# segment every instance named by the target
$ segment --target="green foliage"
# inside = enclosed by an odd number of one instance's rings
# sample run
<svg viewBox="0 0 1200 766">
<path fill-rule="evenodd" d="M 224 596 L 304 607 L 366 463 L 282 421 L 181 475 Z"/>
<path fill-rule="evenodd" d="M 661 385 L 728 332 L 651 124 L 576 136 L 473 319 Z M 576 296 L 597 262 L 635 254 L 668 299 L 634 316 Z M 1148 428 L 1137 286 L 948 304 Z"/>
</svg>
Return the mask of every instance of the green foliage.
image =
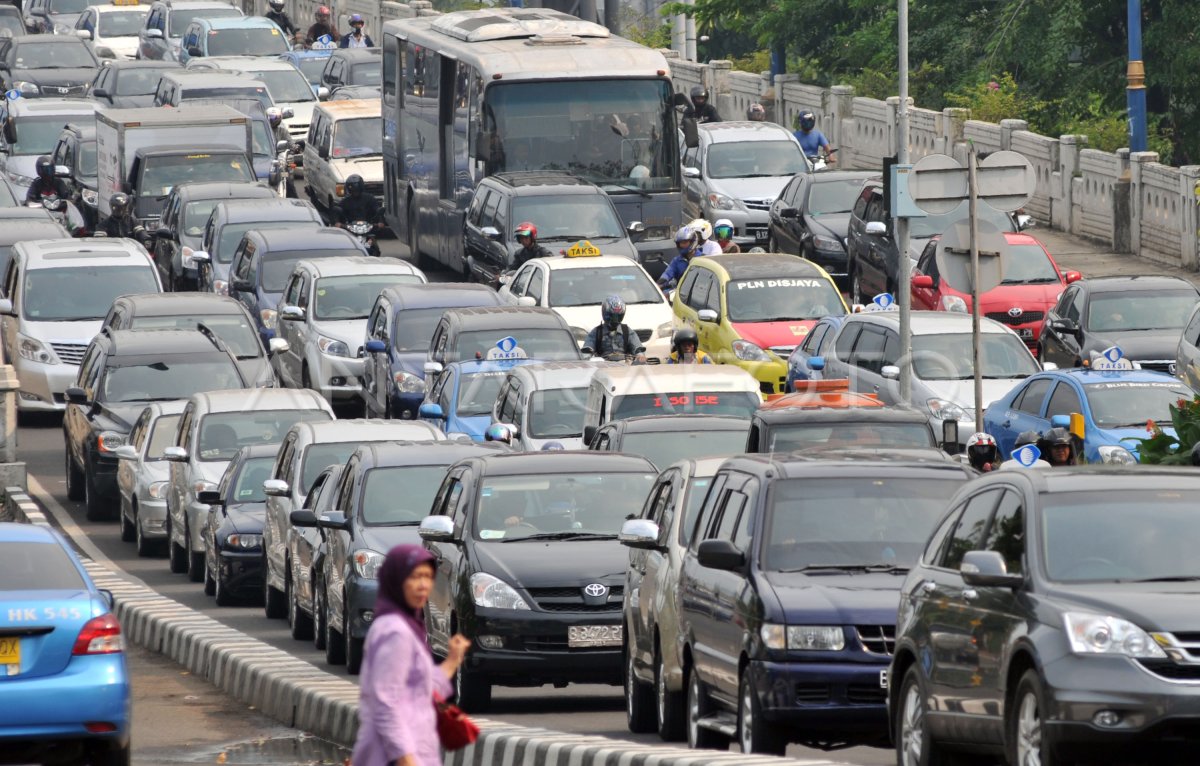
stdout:
<svg viewBox="0 0 1200 766">
<path fill-rule="evenodd" d="M 662 22 L 652 16 L 638 16 L 640 17 L 623 19 L 621 30 L 622 36 L 648 47 L 658 49 L 670 48 L 672 43 L 672 25 L 669 21 Z"/>
<path fill-rule="evenodd" d="M 737 56 L 730 59 L 734 69 L 754 73 L 758 73 L 770 70 L 770 51 L 762 50 L 753 51 L 743 56 Z"/>
<path fill-rule="evenodd" d="M 1146 425 L 1152 434 L 1148 439 L 1140 439 L 1139 459 L 1142 464 L 1173 465 L 1191 465 L 1191 451 L 1194 445 L 1200 443 L 1200 395 L 1196 395 L 1192 400 L 1179 399 L 1176 404 L 1169 407 L 1172 425 L 1176 435 L 1172 436 L 1151 422 Z"/>
<path fill-rule="evenodd" d="M 1046 103 L 1019 88 L 1012 75 L 1006 72 L 997 78 L 978 83 L 960 92 L 947 94 L 946 99 L 949 106 L 970 109 L 972 119 L 996 123 L 1004 119 L 1024 119 L 1030 122 L 1032 128 L 1037 129 L 1036 123 L 1046 108 Z"/>
</svg>

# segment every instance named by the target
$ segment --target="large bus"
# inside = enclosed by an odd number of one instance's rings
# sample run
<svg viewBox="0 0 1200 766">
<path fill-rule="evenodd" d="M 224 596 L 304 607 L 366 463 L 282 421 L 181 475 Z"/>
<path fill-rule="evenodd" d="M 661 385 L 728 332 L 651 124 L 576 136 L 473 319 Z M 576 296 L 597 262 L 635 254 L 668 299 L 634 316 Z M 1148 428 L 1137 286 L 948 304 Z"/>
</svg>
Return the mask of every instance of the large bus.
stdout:
<svg viewBox="0 0 1200 766">
<path fill-rule="evenodd" d="M 675 253 L 673 233 L 681 222 L 679 131 L 668 65 L 662 53 L 614 35 L 603 26 L 549 9 L 497 8 L 391 21 L 384 24 L 382 85 L 385 218 L 391 229 L 408 242 L 414 257 L 428 258 L 467 274 L 463 243 L 464 217 L 478 182 L 488 175 L 515 170 L 560 170 L 586 178 L 609 194 L 627 227 L 639 221 L 645 229 L 635 238 L 642 263 L 656 275 Z M 495 217 L 495 228 L 514 227 L 518 222 Z"/>
</svg>

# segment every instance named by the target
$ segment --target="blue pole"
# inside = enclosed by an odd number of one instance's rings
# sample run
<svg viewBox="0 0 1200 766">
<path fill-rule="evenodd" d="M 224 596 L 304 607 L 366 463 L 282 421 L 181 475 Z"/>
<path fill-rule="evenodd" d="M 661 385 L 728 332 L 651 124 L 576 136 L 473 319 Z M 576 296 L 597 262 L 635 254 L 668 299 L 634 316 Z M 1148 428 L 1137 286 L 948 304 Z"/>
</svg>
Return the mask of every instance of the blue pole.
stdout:
<svg viewBox="0 0 1200 766">
<path fill-rule="evenodd" d="M 781 43 L 776 43 L 771 46 L 770 53 L 770 73 L 773 79 L 775 75 L 786 73 L 786 51 L 785 46 Z"/>
<path fill-rule="evenodd" d="M 1127 79 L 1127 99 L 1129 126 L 1129 147 L 1131 151 L 1147 151 L 1147 118 L 1145 84 L 1145 69 L 1142 57 L 1141 22 L 1141 0 L 1127 0 L 1128 52 Z"/>
</svg>

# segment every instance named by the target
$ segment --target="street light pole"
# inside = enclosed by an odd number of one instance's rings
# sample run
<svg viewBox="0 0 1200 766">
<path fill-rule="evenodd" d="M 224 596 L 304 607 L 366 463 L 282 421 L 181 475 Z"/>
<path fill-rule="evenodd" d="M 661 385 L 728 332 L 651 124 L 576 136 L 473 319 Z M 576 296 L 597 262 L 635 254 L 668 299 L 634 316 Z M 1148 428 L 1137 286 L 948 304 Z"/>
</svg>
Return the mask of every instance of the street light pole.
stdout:
<svg viewBox="0 0 1200 766">
<path fill-rule="evenodd" d="M 1147 151 L 1147 119 L 1144 63 L 1142 59 L 1141 0 L 1127 0 L 1128 53 L 1127 76 L 1127 100 L 1129 127 L 1129 148 L 1131 152 Z"/>
<path fill-rule="evenodd" d="M 909 218 L 896 215 L 897 211 L 893 210 L 895 235 L 898 254 L 897 302 L 899 311 L 900 355 L 898 360 L 899 372 L 899 401 L 904 404 L 910 404 L 912 388 L 911 329 L 911 262 L 908 254 L 909 240 Z M 896 164 L 906 166 L 910 163 L 908 98 L 909 82 L 908 37 L 908 0 L 898 0 L 899 109 L 897 131 Z"/>
</svg>

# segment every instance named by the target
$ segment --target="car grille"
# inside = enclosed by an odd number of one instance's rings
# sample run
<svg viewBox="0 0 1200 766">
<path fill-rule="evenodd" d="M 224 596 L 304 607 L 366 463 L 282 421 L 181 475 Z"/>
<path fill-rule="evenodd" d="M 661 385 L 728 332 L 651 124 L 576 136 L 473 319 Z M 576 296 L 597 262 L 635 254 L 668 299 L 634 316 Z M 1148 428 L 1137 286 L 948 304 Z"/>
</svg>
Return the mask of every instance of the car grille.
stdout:
<svg viewBox="0 0 1200 766">
<path fill-rule="evenodd" d="M 986 313 L 986 317 L 993 320 L 1009 326 L 1021 325 L 1044 320 L 1044 312 L 1038 311 L 1029 311 L 1015 317 L 1011 316 L 1006 312 L 992 312 Z"/>
<path fill-rule="evenodd" d="M 796 347 L 794 346 L 774 346 L 769 349 L 777 355 L 786 359 L 792 354 Z"/>
<path fill-rule="evenodd" d="M 811 704 L 828 702 L 831 696 L 831 691 L 829 686 L 825 684 L 797 684 L 795 688 L 797 703 L 804 704 Z"/>
<path fill-rule="evenodd" d="M 1175 374 L 1176 360 L 1137 360 L 1137 364 L 1144 370 L 1151 370 L 1171 374 Z"/>
<path fill-rule="evenodd" d="M 848 684 L 846 692 L 846 698 L 848 703 L 855 704 L 886 704 L 887 690 L 883 688 L 878 684 Z"/>
<path fill-rule="evenodd" d="M 293 123 L 287 127 L 291 136 L 295 139 L 305 139 L 309 129 L 309 124 L 299 124 Z"/>
<path fill-rule="evenodd" d="M 650 340 L 653 335 L 654 330 L 646 329 L 639 329 L 635 331 L 640 341 L 644 343 Z"/>
<path fill-rule="evenodd" d="M 1178 663 L 1169 659 L 1139 659 L 1138 662 L 1151 673 L 1170 680 L 1196 681 L 1200 680 L 1200 664 L 1188 664 Z"/>
<path fill-rule="evenodd" d="M 524 650 L 531 652 L 560 652 L 583 653 L 590 652 L 611 653 L 619 649 L 615 647 L 570 647 L 565 632 L 561 635 L 528 635 L 515 639 Z M 509 639 L 510 645 L 514 642 L 514 639 Z"/>
<path fill-rule="evenodd" d="M 767 199 L 745 199 L 741 201 L 749 210 L 759 210 L 766 211 L 770 209 L 773 200 Z"/>
<path fill-rule="evenodd" d="M 81 361 L 87 347 L 87 344 L 65 343 L 57 343 L 51 342 L 52 349 L 62 362 L 66 364 L 78 365 Z"/>
<path fill-rule="evenodd" d="M 866 651 L 877 654 L 889 656 L 893 654 L 895 646 L 895 627 L 891 625 L 863 625 L 854 627 Z"/>
<path fill-rule="evenodd" d="M 87 83 L 77 85 L 67 85 L 63 86 L 55 85 L 45 85 L 41 86 L 41 94 L 47 96 L 77 96 L 81 97 L 86 95 L 88 87 Z"/>
<path fill-rule="evenodd" d="M 618 612 L 622 611 L 623 593 L 623 586 L 612 586 L 609 591 L 606 602 L 597 604 L 586 603 L 581 587 L 530 588 L 528 591 L 540 609 L 551 612 Z"/>
</svg>

